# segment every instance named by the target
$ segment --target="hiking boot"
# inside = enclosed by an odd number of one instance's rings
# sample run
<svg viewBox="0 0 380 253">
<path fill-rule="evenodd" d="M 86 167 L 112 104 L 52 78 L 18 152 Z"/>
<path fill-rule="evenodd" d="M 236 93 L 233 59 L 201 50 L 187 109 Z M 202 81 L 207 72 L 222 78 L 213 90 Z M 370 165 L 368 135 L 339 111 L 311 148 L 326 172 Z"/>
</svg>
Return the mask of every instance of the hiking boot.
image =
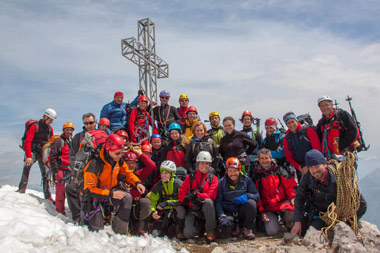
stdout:
<svg viewBox="0 0 380 253">
<path fill-rule="evenodd" d="M 50 197 L 46 199 L 49 200 L 54 204 L 52 205 L 55 205 L 55 201 L 51 198 L 53 197 Z M 64 212 L 63 214 L 65 214 Z"/>
<path fill-rule="evenodd" d="M 179 239 L 181 241 L 186 239 L 183 234 L 182 232 L 177 232 L 177 236 L 176 234 L 177 239 Z"/>
<path fill-rule="evenodd" d="M 232 232 L 232 236 L 234 237 L 238 237 L 240 233 L 240 229 L 238 224 L 236 224 L 235 227 Z"/>
<path fill-rule="evenodd" d="M 252 229 L 243 228 L 243 232 L 244 238 L 248 240 L 252 240 L 255 239 L 255 235 L 252 230 Z"/>
<path fill-rule="evenodd" d="M 145 235 L 147 232 L 140 229 L 138 229 L 137 234 L 139 236 L 145 236 Z"/>
<path fill-rule="evenodd" d="M 207 233 L 206 239 L 208 244 L 209 244 L 215 241 L 216 240 L 216 236 L 215 233 L 211 232 Z"/>
<path fill-rule="evenodd" d="M 25 189 L 20 189 L 16 190 L 16 192 L 21 193 L 25 193 Z"/>
<path fill-rule="evenodd" d="M 112 223 L 112 226 L 111 226 L 113 230 L 116 234 L 121 234 L 128 235 L 128 222 L 123 221 L 119 216 L 115 216 L 115 217 Z"/>
</svg>

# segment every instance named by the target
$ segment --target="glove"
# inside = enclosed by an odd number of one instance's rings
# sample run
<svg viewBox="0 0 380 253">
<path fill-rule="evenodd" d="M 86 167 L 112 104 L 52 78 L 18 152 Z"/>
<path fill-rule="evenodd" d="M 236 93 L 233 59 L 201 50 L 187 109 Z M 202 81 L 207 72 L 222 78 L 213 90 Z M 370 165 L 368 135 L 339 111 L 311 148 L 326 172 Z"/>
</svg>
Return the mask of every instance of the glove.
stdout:
<svg viewBox="0 0 380 253">
<path fill-rule="evenodd" d="M 182 203 L 186 206 L 188 206 L 190 201 L 191 201 L 192 197 L 192 194 L 188 194 L 184 199 Z"/>
<path fill-rule="evenodd" d="M 246 203 L 248 199 L 248 197 L 245 193 L 244 195 L 242 195 L 239 197 L 235 198 L 235 204 L 240 205 L 242 205 Z"/>
<path fill-rule="evenodd" d="M 198 199 L 198 194 L 196 194 L 200 191 L 199 190 L 195 190 L 190 194 L 192 194 L 191 199 L 193 202 Z"/>
<path fill-rule="evenodd" d="M 234 218 L 230 216 L 223 215 L 219 217 L 219 225 L 222 230 L 228 229 L 228 228 L 233 226 L 234 224 Z"/>
<path fill-rule="evenodd" d="M 204 203 L 204 199 L 200 198 L 196 198 L 198 199 L 193 200 L 193 204 L 198 207 L 202 207 L 202 206 Z"/>
<path fill-rule="evenodd" d="M 166 207 L 167 205 L 167 201 L 162 201 L 164 202 L 161 202 L 157 205 L 160 206 L 162 208 Z"/>
</svg>

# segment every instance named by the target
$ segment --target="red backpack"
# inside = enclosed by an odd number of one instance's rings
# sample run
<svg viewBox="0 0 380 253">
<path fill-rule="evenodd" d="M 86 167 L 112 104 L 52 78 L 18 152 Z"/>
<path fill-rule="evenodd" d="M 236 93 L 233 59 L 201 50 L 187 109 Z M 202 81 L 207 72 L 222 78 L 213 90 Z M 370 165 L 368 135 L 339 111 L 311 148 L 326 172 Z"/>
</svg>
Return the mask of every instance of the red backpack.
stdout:
<svg viewBox="0 0 380 253">
<path fill-rule="evenodd" d="M 23 150 L 24 150 L 24 143 L 26 138 L 26 134 L 28 130 L 29 130 L 32 125 L 36 124 L 36 132 L 38 132 L 38 120 L 33 119 L 30 119 L 25 123 L 25 127 L 24 134 L 21 140 L 22 141 L 21 145 L 18 146 Z"/>
</svg>

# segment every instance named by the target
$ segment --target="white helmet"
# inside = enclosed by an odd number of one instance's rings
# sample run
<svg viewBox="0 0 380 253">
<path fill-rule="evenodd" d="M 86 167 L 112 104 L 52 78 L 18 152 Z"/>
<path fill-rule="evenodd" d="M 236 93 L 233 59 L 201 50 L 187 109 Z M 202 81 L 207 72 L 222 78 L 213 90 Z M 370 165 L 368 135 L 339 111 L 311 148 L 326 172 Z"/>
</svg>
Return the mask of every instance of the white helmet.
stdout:
<svg viewBox="0 0 380 253">
<path fill-rule="evenodd" d="M 57 118 L 57 114 L 55 110 L 49 108 L 45 110 L 43 114 L 44 115 L 45 115 L 50 118 L 55 120 Z"/>
<path fill-rule="evenodd" d="M 318 99 L 318 104 L 319 106 L 320 102 L 325 101 L 329 101 L 332 105 L 333 101 L 332 98 L 331 98 L 328 96 L 323 96 Z"/>
<path fill-rule="evenodd" d="M 204 161 L 209 162 L 211 163 L 213 159 L 212 158 L 211 154 L 207 151 L 202 151 L 198 153 L 196 160 L 196 162 Z"/>
<path fill-rule="evenodd" d="M 176 166 L 174 162 L 169 160 L 166 160 L 162 162 L 160 166 L 160 172 L 164 170 L 170 172 L 173 176 L 176 172 Z"/>
</svg>

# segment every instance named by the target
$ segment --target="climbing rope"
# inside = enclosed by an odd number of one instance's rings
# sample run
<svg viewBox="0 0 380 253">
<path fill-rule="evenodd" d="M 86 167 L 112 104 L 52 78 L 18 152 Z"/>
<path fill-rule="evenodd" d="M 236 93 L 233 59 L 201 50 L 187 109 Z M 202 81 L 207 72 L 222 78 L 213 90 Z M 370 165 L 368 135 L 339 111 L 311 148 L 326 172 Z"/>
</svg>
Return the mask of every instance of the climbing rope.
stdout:
<svg viewBox="0 0 380 253">
<path fill-rule="evenodd" d="M 335 176 L 337 187 L 337 194 L 336 205 L 334 202 L 330 204 L 326 212 L 320 212 L 320 218 L 329 226 L 322 228 L 322 232 L 327 241 L 329 241 L 327 234 L 330 229 L 334 228 L 335 224 L 340 221 L 346 222 L 351 228 L 357 236 L 359 236 L 359 232 L 357 214 L 360 204 L 360 191 L 357 179 L 357 175 L 355 167 L 355 155 L 351 152 L 346 152 L 343 160 L 340 164 L 337 160 L 332 159 L 328 161 L 330 170 L 331 169 Z"/>
</svg>

